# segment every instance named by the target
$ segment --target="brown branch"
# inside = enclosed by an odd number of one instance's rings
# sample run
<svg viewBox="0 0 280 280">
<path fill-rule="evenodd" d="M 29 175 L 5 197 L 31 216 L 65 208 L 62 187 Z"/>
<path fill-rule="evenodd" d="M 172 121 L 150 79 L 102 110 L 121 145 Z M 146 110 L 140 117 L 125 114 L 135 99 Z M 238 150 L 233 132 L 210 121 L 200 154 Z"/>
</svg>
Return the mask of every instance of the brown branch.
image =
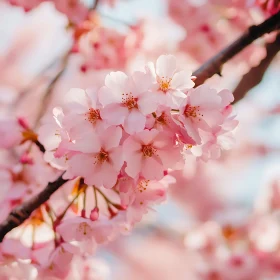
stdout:
<svg viewBox="0 0 280 280">
<path fill-rule="evenodd" d="M 249 72 L 244 75 L 238 84 L 233 93 L 235 98 L 234 103 L 235 103 L 242 99 L 246 94 L 249 90 L 256 86 L 261 82 L 266 71 L 277 54 L 280 50 L 280 33 L 279 33 L 274 42 L 266 44 L 266 50 L 267 54 L 265 58 L 262 60 L 258 66 L 251 68 Z"/>
<path fill-rule="evenodd" d="M 272 16 L 260 24 L 249 27 L 249 29 L 235 41 L 231 44 L 222 50 L 216 55 L 205 63 L 198 69 L 192 74 L 198 78 L 195 80 L 196 86 L 201 85 L 207 79 L 211 77 L 215 74 L 220 74 L 222 69 L 223 64 L 225 63 L 252 43 L 255 40 L 261 37 L 267 33 L 272 32 L 276 30 L 280 27 L 280 12 Z"/>
<path fill-rule="evenodd" d="M 8 232 L 22 224 L 25 220 L 29 218 L 33 211 L 35 210 L 48 200 L 53 193 L 58 189 L 65 183 L 68 181 L 64 180 L 61 175 L 58 179 L 53 182 L 48 183 L 48 184 L 45 189 L 35 196 L 29 200 L 18 206 L 13 209 L 5 220 L 0 226 L 0 242 L 2 242 L 4 237 Z"/>
</svg>

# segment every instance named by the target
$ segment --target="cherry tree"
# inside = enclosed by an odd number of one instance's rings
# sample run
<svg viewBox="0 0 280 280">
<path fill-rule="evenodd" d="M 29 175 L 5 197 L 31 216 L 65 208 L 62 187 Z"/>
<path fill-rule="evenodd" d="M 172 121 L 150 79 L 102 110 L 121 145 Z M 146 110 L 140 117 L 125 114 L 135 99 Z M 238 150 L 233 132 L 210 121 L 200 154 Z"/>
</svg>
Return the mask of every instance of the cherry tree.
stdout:
<svg viewBox="0 0 280 280">
<path fill-rule="evenodd" d="M 279 153 L 278 145 L 268 145 L 268 134 L 263 142 L 251 129 L 257 128 L 261 122 L 279 115 L 279 106 L 276 102 L 269 108 L 257 106 L 254 97 L 250 99 L 245 95 L 259 84 L 272 67 L 279 66 L 280 34 L 280 0 L 215 0 L 195 1 L 168 0 L 159 2 L 157 7 L 166 8 L 160 17 L 147 17 L 148 5 L 140 1 L 110 0 L 89 1 L 75 0 L 1 0 L 0 5 L 0 22 L 5 32 L 0 31 L 3 42 L 0 47 L 0 177 L 1 184 L 0 209 L 0 279 L 67 279 L 186 279 L 224 280 L 275 279 L 280 276 L 279 162 L 264 176 L 261 190 L 253 206 L 246 207 L 230 200 L 234 192 L 234 178 L 243 173 L 254 159 Z M 164 216 L 168 222 L 162 223 L 148 218 L 167 205 L 166 201 L 174 203 L 183 217 L 176 227 L 171 223 L 177 218 L 169 205 Z M 124 20 L 118 9 L 125 11 L 129 5 L 144 8 L 143 12 Z M 101 255 L 105 251 L 116 257 L 116 263 Z M 273 78 L 278 81 L 279 70 L 275 70 Z"/>
</svg>

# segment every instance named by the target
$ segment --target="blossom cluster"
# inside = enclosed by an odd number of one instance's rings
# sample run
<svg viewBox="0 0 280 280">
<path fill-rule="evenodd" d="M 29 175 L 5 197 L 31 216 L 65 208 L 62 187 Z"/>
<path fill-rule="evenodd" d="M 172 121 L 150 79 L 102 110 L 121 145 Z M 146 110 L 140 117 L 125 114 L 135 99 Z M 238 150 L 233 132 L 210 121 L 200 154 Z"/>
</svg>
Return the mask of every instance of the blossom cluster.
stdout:
<svg viewBox="0 0 280 280">
<path fill-rule="evenodd" d="M 125 225 L 126 230 L 139 221 L 152 205 L 163 201 L 166 195 L 166 187 L 165 176 L 170 169 L 182 169 L 187 154 L 204 161 L 218 158 L 222 149 L 230 149 L 234 142 L 233 131 L 238 123 L 231 114 L 232 93 L 227 90 L 223 90 L 219 92 L 204 85 L 194 88 L 194 78 L 189 70 L 177 71 L 176 58 L 171 55 L 163 55 L 158 58 L 155 67 L 153 63 L 147 63 L 144 72 L 138 71 L 133 73 L 129 76 L 122 72 L 112 72 L 106 76 L 104 86 L 99 89 L 84 90 L 80 89 L 71 89 L 66 96 L 66 102 L 60 107 L 54 108 L 52 117 L 46 117 L 39 131 L 39 141 L 46 147 L 45 160 L 54 167 L 65 171 L 64 178 L 71 179 L 83 177 L 83 186 L 79 189 L 93 187 L 95 193 L 103 194 L 107 205 L 102 213 L 112 218 L 118 215 L 117 227 Z M 60 227 L 62 236 L 66 240 L 80 240 L 69 232 L 69 228 L 77 227 L 78 231 L 82 229 L 91 235 L 101 212 L 96 199 L 88 212 L 83 212 L 82 217 L 62 223 Z"/>
<path fill-rule="evenodd" d="M 129 58 L 131 58 L 136 51 L 141 39 L 140 33 L 132 28 L 129 30 L 127 34 L 123 34 L 116 30 L 110 28 L 106 28 L 100 25 L 93 16 L 91 19 L 84 22 L 76 27 L 74 33 L 74 41 L 73 52 L 78 53 L 83 58 L 83 63 L 81 66 L 81 71 L 86 72 L 87 70 L 120 69 L 125 68 Z"/>
<path fill-rule="evenodd" d="M 230 149 L 234 142 L 234 130 L 238 122 L 232 114 L 231 103 L 233 99 L 232 93 L 227 90 L 218 91 L 205 85 L 195 87 L 195 79 L 190 70 L 178 71 L 176 58 L 172 55 L 162 55 L 157 59 L 156 64 L 148 63 L 143 71 L 137 71 L 128 76 L 122 72 L 112 72 L 106 76 L 104 86 L 86 90 L 75 88 L 67 92 L 63 105 L 54 108 L 52 116 L 45 116 L 37 136 L 23 119 L 3 122 L 0 146 L 4 148 L 11 148 L 28 141 L 32 141 L 42 150 L 41 144 L 45 149 L 44 158 L 54 169 L 38 160 L 34 161 L 29 157 L 28 153 L 24 153 L 17 168 L 3 166 L 1 170 L 4 183 L 9 189 L 1 202 L 2 208 L 6 210 L 3 217 L 14 207 L 40 191 L 47 181 L 57 176 L 57 169 L 64 171 L 63 177 L 69 180 L 70 193 L 66 197 L 62 188 L 59 198 L 52 200 L 38 208 L 27 223 L 34 230 L 45 224 L 50 226 L 54 236 L 41 244 L 32 239 L 32 247 L 24 245 L 18 240 L 11 238 L 6 238 L 0 251 L 5 269 L 11 269 L 11 258 L 7 259 L 6 254 L 25 260 L 32 260 L 31 263 L 18 264 L 28 266 L 24 269 L 29 272 L 35 269 L 40 280 L 49 275 L 64 279 L 71 273 L 73 259 L 80 258 L 93 253 L 98 245 L 111 241 L 120 233 L 126 233 L 155 205 L 165 200 L 171 176 L 165 176 L 172 170 L 182 170 L 188 158 L 206 161 L 219 158 L 221 150 Z M 20 257 L 13 251 L 15 246 L 22 246 Z M 41 174 L 41 181 L 35 177 L 37 173 Z M 47 255 L 48 259 L 42 259 L 42 252 Z"/>
<path fill-rule="evenodd" d="M 118 178 L 127 176 L 135 181 L 141 178 L 148 180 L 161 180 L 168 169 L 180 168 L 185 153 L 189 153 L 206 161 L 212 158 L 218 158 L 222 149 L 229 149 L 234 142 L 232 131 L 237 125 L 237 121 L 230 115 L 231 111 L 230 103 L 234 100 L 231 91 L 223 90 L 219 92 L 204 85 L 193 89 L 194 83 L 190 71 L 182 71 L 176 72 L 176 58 L 171 55 L 164 55 L 159 57 L 156 63 L 156 67 L 150 62 L 146 67 L 145 72 L 138 71 L 129 76 L 122 72 L 112 72 L 105 77 L 105 85 L 98 90 L 71 89 L 67 96 L 67 102 L 60 107 L 56 107 L 53 111 L 53 118 L 46 120 L 39 132 L 39 140 L 47 149 L 46 158 L 53 166 L 66 170 L 65 178 L 71 179 L 81 175 L 87 184 L 111 188 L 116 185 Z"/>
</svg>

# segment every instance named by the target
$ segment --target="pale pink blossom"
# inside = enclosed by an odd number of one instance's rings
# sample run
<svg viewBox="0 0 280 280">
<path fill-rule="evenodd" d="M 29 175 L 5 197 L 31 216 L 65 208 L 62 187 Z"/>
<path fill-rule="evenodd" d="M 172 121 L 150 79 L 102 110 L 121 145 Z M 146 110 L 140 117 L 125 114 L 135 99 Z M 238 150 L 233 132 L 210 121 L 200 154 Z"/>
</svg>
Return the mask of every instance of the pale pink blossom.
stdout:
<svg viewBox="0 0 280 280">
<path fill-rule="evenodd" d="M 80 37 L 78 43 L 78 52 L 82 55 L 83 59 L 83 64 L 81 69 L 85 71 L 92 69 L 100 70 L 103 69 L 121 69 L 124 67 L 128 57 L 127 51 L 128 49 L 126 45 L 126 36 L 115 30 L 95 25 L 89 32 L 87 32 Z"/>
<path fill-rule="evenodd" d="M 97 244 L 106 243 L 112 238 L 114 229 L 111 223 L 105 220 L 101 220 L 93 221 L 87 218 L 77 217 L 69 218 L 64 221 L 57 227 L 57 231 L 60 233 L 64 240 L 68 242 L 72 241 L 76 241 L 84 243 L 83 247 L 89 252 L 93 252 Z"/>
<path fill-rule="evenodd" d="M 127 192 L 121 192 L 120 195 L 121 200 L 121 204 L 127 206 L 126 213 L 128 222 L 133 224 L 141 221 L 143 215 L 147 213 L 151 206 L 163 202 L 166 198 L 166 187 L 158 181 L 152 181 L 143 179 L 139 179 L 136 183 L 131 186 Z M 121 191 L 123 188 L 122 184 L 127 182 L 123 182 L 119 182 L 119 187 Z"/>
<path fill-rule="evenodd" d="M 90 132 L 87 134 L 85 133 L 82 138 L 73 143 L 72 149 L 82 152 L 71 157 L 68 162 L 69 167 L 67 171 L 67 176 L 71 177 L 78 176 L 84 177 L 86 183 L 90 185 L 103 186 L 107 188 L 113 187 L 117 180 L 118 175 L 123 163 L 122 147 L 119 146 L 122 135 L 122 128 L 113 126 L 107 129 L 100 135 L 93 134 Z"/>
<path fill-rule="evenodd" d="M 148 91 L 151 84 L 150 76 L 141 72 L 135 72 L 130 78 L 122 72 L 112 72 L 106 76 L 105 82 L 105 86 L 100 89 L 99 96 L 100 101 L 105 108 L 101 113 L 101 115 L 110 125 L 122 125 L 127 133 L 131 134 L 142 131 L 144 129 L 146 121 L 146 115 L 147 115 L 155 111 L 157 107 L 156 99 L 154 95 Z"/>
<path fill-rule="evenodd" d="M 224 117 L 223 111 L 233 100 L 233 96 L 231 92 L 227 90 L 223 90 L 218 92 L 214 89 L 209 88 L 207 85 L 202 85 L 198 87 L 189 91 L 185 100 L 181 103 L 180 108 L 180 114 L 178 117 L 179 122 L 181 122 L 187 131 L 190 136 L 200 145 L 201 141 L 200 130 L 211 131 L 211 128 L 222 124 L 225 118 Z"/>
<path fill-rule="evenodd" d="M 176 57 L 172 55 L 161 55 L 156 62 L 156 66 L 152 63 L 148 64 L 146 68 L 147 73 L 151 74 L 154 80 L 154 83 L 150 90 L 157 95 L 158 104 L 166 105 L 170 108 L 174 109 L 178 109 L 181 103 L 186 97 L 185 92 L 194 86 L 194 83 L 191 78 L 192 77 L 192 73 L 190 69 L 177 72 L 177 66 Z"/>
<path fill-rule="evenodd" d="M 71 244 L 67 243 L 61 243 L 50 255 L 47 262 L 42 265 L 39 270 L 39 274 L 38 277 L 42 279 L 48 279 L 48 277 L 57 277 L 60 279 L 64 279 L 68 274 L 70 270 L 72 258 L 76 255 L 80 253 L 79 249 L 75 246 Z"/>
<path fill-rule="evenodd" d="M 99 131 L 104 129 L 105 125 L 100 115 L 100 110 L 102 110 L 102 107 L 98 100 L 98 96 L 96 90 L 92 89 L 93 90 L 84 90 L 76 88 L 72 88 L 67 94 L 65 98 L 65 103 L 63 107 L 63 111 L 65 115 L 64 123 L 69 130 L 73 127 L 78 126 L 80 130 L 84 130 L 85 131 L 93 128 Z"/>
<path fill-rule="evenodd" d="M 1 263 L 1 258 L 4 263 L 7 262 L 14 261 L 18 259 L 29 259 L 30 257 L 30 252 L 31 254 L 30 248 L 27 247 L 23 245 L 21 241 L 18 239 L 5 238 L 3 242 L 1 243 L 0 248 L 0 261 Z"/>
<path fill-rule="evenodd" d="M 173 168 L 180 161 L 181 157 L 180 150 L 179 146 L 176 146 L 174 136 L 164 132 L 161 132 L 155 129 L 149 130 L 151 131 L 145 130 L 133 135 L 126 139 L 123 145 L 124 160 L 126 161 L 127 165 L 125 170 L 127 174 L 133 178 L 137 178 L 141 174 L 145 179 L 157 180 L 161 179 L 164 175 L 164 171 L 169 168 Z"/>
</svg>

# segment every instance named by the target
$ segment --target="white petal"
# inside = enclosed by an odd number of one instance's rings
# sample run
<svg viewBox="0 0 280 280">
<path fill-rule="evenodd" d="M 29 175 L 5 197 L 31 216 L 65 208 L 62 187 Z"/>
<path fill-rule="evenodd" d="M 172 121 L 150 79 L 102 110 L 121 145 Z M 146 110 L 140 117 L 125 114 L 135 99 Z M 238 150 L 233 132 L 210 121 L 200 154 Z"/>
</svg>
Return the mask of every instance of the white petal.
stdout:
<svg viewBox="0 0 280 280">
<path fill-rule="evenodd" d="M 216 90 L 210 88 L 206 85 L 202 85 L 189 92 L 189 97 L 191 106 L 200 106 L 204 108 L 214 109 L 222 107 L 221 106 L 221 97 L 218 95 Z"/>
<path fill-rule="evenodd" d="M 157 75 L 161 78 L 163 77 L 168 78 L 172 78 L 174 73 L 176 70 L 176 60 L 175 56 L 171 55 L 162 55 L 157 59 L 156 66 L 156 71 Z"/>
<path fill-rule="evenodd" d="M 172 89 L 185 90 L 192 88 L 194 86 L 194 82 L 191 79 L 191 71 L 184 70 L 174 74 L 174 75 L 172 79 L 171 84 L 170 84 Z"/>
<path fill-rule="evenodd" d="M 128 78 L 126 74 L 122 72 L 118 71 L 116 72 L 112 72 L 106 76 L 105 81 L 105 85 L 110 89 L 115 92 L 123 92 L 125 88 L 126 83 Z"/>
<path fill-rule="evenodd" d="M 101 87 L 98 93 L 99 100 L 102 105 L 105 106 L 106 106 L 113 103 L 121 103 L 121 92 L 117 92 L 113 91 L 107 87 L 106 86 L 102 86 L 104 87 Z"/>
</svg>

